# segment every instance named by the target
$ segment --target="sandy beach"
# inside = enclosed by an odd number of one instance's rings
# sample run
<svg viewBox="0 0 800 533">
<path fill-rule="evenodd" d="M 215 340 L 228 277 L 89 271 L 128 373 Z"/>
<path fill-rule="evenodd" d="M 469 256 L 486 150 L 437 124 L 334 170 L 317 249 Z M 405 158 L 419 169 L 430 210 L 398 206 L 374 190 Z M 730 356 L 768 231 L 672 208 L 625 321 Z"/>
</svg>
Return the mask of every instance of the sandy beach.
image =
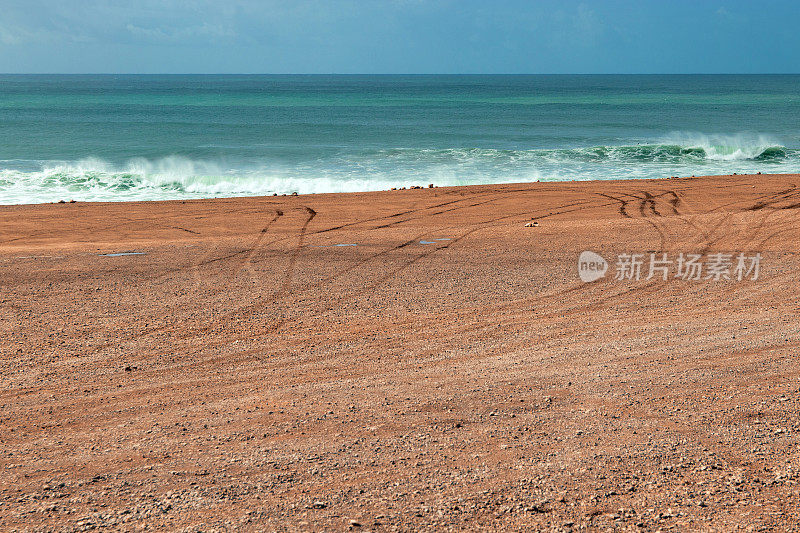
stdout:
<svg viewBox="0 0 800 533">
<path fill-rule="evenodd" d="M 132 203 L 74 203 L 0 207 L 0 384 L 0 531 L 101 529 L 334 531 L 453 530 L 484 528 L 503 530 L 798 530 L 800 366 L 798 362 L 800 175 L 759 175 L 650 180 L 509 184 L 360 193 Z M 671 259 L 690 253 L 760 256 L 760 273 L 727 279 L 682 280 L 673 269 L 647 280 L 650 254 Z M 578 256 L 588 249 L 609 261 L 606 277 L 586 284 L 578 277 Z M 625 253 L 644 257 L 641 279 L 614 279 L 615 262 Z"/>
</svg>

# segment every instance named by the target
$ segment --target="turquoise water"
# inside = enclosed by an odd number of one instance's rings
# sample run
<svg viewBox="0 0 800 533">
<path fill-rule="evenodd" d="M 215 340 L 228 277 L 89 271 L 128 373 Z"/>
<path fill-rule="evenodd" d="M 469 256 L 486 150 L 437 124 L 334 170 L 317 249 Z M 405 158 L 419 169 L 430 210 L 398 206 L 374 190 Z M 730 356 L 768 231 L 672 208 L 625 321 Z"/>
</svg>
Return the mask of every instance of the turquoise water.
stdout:
<svg viewBox="0 0 800 533">
<path fill-rule="evenodd" d="M 434 183 L 438 185 L 654 177 L 763 172 L 800 172 L 800 75 L 752 76 L 269 76 L 4 76 L 0 76 L 0 204 L 49 202 L 63 199 L 121 201 L 371 190 Z"/>
</svg>

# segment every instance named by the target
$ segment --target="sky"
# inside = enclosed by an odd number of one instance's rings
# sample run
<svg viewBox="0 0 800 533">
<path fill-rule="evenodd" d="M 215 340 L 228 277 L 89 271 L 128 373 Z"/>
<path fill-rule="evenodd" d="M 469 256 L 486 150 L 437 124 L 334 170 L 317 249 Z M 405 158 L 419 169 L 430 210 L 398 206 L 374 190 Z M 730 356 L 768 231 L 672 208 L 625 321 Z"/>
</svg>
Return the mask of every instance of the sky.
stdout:
<svg viewBox="0 0 800 533">
<path fill-rule="evenodd" d="M 800 3 L 793 0 L 693 0 L 599 0 L 595 1 L 547 0 L 39 0 L 0 0 L 0 73 L 544 73 L 800 73 Z"/>
</svg>

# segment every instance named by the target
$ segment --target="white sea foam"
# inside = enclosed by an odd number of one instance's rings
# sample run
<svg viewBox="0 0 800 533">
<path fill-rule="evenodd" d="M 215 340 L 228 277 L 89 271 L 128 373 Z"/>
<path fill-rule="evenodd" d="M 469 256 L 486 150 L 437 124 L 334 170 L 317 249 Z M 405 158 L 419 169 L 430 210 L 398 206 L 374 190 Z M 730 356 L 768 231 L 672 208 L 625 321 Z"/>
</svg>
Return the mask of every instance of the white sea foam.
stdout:
<svg viewBox="0 0 800 533">
<path fill-rule="evenodd" d="M 675 145 L 688 148 L 698 148 L 704 151 L 706 160 L 718 161 L 753 160 L 775 149 L 784 149 L 783 144 L 773 136 L 762 134 L 751 134 L 741 133 L 733 135 L 707 135 L 699 133 L 685 132 L 674 132 L 662 139 L 662 144 Z"/>
<path fill-rule="evenodd" d="M 783 147 L 779 140 L 767 135 L 706 135 L 690 133 L 673 133 L 655 142 L 614 146 L 600 146 L 545 150 L 507 150 L 476 148 L 366 150 L 297 163 L 266 161 L 240 162 L 197 160 L 179 156 L 173 156 L 152 160 L 137 157 L 119 165 L 97 158 L 74 161 L 0 161 L 0 204 L 48 202 L 73 199 L 83 201 L 125 201 L 283 194 L 369 191 L 433 183 L 439 186 L 491 183 L 663 177 L 681 175 L 800 171 L 800 151 Z"/>
</svg>

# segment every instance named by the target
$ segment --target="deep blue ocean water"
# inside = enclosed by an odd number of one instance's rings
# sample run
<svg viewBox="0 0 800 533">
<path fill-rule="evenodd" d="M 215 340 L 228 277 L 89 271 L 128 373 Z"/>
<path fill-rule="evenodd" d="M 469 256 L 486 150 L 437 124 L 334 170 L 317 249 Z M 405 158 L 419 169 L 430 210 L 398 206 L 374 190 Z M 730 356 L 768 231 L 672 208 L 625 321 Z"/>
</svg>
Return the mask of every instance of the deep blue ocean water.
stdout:
<svg viewBox="0 0 800 533">
<path fill-rule="evenodd" d="M 0 80 L 0 204 L 70 200 L 144 200 L 321 192 L 377 190 L 403 186 L 658 177 L 755 172 L 800 172 L 800 75 L 350 76 L 236 76 L 1 75 Z"/>
</svg>

